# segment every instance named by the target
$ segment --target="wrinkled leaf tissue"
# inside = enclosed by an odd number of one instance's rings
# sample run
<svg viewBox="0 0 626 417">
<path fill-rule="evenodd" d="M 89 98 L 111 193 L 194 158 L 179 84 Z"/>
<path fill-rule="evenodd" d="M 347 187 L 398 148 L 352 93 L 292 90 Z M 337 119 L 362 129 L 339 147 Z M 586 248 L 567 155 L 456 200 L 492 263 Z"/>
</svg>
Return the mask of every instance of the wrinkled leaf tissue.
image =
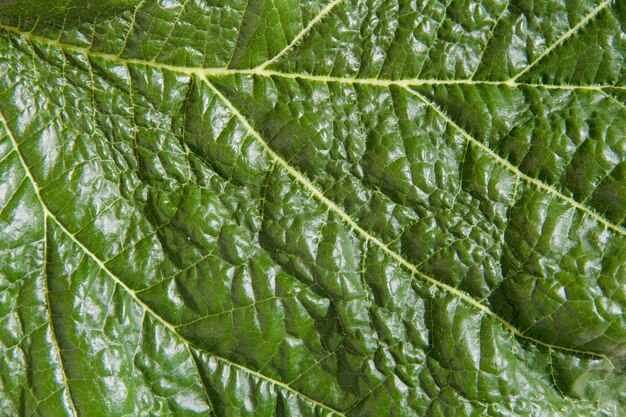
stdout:
<svg viewBox="0 0 626 417">
<path fill-rule="evenodd" d="M 223 0 L 0 1 L 0 416 L 618 416 L 626 414 L 626 224 L 626 2 L 617 1 L 529 1 Z"/>
</svg>

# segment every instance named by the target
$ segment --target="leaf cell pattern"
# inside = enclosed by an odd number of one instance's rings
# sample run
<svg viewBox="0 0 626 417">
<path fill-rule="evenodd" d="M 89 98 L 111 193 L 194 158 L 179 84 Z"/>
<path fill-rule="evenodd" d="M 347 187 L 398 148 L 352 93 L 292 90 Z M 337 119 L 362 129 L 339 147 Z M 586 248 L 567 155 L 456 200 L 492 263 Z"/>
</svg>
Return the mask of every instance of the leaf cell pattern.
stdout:
<svg viewBox="0 0 626 417">
<path fill-rule="evenodd" d="M 112 8 L 73 0 L 52 13 L 34 1 L 0 7 L 0 263 L 0 415 L 85 416 L 275 416 L 477 416 L 616 416 L 625 412 L 626 306 L 626 4 L 618 1 L 501 1 L 251 0 L 247 1 L 161 0 L 124 1 Z"/>
</svg>

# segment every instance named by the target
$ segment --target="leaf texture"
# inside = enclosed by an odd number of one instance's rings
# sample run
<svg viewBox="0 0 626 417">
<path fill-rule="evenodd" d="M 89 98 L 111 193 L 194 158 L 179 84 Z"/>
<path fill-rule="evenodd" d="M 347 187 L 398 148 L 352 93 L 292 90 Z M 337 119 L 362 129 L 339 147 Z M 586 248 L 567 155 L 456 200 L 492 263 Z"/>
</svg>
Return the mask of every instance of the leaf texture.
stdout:
<svg viewBox="0 0 626 417">
<path fill-rule="evenodd" d="M 618 1 L 419 1 L 165 0 L 0 2 L 0 416 L 25 416 L 617 416 L 626 413 L 626 103 L 626 3 Z"/>
</svg>

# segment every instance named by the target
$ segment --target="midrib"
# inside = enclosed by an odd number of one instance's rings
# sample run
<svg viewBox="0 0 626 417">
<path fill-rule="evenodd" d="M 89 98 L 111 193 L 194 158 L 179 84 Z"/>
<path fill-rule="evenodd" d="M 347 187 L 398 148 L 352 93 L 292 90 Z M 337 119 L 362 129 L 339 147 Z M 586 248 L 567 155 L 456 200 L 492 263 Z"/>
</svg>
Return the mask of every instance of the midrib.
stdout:
<svg viewBox="0 0 626 417">
<path fill-rule="evenodd" d="M 124 58 L 118 55 L 97 52 L 93 52 L 88 48 L 66 44 L 59 41 L 22 31 L 17 28 L 0 24 L 1 29 L 25 38 L 30 41 L 36 41 L 66 51 L 72 51 L 89 57 L 107 60 L 124 65 L 141 65 L 163 70 L 204 78 L 219 77 L 233 75 L 253 75 L 263 77 L 277 77 L 291 79 L 301 79 L 314 82 L 329 83 L 340 83 L 386 87 L 396 86 L 404 88 L 415 95 L 409 87 L 430 86 L 468 85 L 485 86 L 505 86 L 511 88 L 519 88 L 523 87 L 553 89 L 598 91 L 616 101 L 611 95 L 606 94 L 603 90 L 608 89 L 616 89 L 626 91 L 626 87 L 603 85 L 588 85 L 584 86 L 568 85 L 550 85 L 526 83 L 519 83 L 511 80 L 503 81 L 407 79 L 393 80 L 324 76 L 285 73 L 278 71 L 255 68 L 243 70 L 222 68 L 191 68 L 132 58 Z M 478 140 L 470 136 L 469 140 L 484 150 L 499 163 L 519 178 L 537 187 L 546 191 L 593 218 L 613 231 L 626 236 L 626 228 L 613 223 L 589 208 L 570 197 L 566 196 L 553 187 L 523 173 L 519 169 L 503 158 L 499 157 L 495 152 Z M 466 140 L 469 135 L 461 129 Z M 447 121 L 452 121 L 447 116 L 443 115 Z M 437 113 L 442 114 L 436 107 Z M 453 122 L 454 127 L 460 128 Z M 432 107 L 431 102 L 426 103 Z"/>
<path fill-rule="evenodd" d="M 609 358 L 605 355 L 594 352 L 581 350 L 550 344 L 526 335 L 520 330 L 491 310 L 479 301 L 462 291 L 425 274 L 401 255 L 386 245 L 380 240 L 362 228 L 345 212 L 319 190 L 295 168 L 291 166 L 271 148 L 240 112 L 211 83 L 208 78 L 231 75 L 254 75 L 268 77 L 296 78 L 319 82 L 338 82 L 379 86 L 383 87 L 398 86 L 408 88 L 412 86 L 429 85 L 452 85 L 456 84 L 479 85 L 504 85 L 510 87 L 533 86 L 545 88 L 601 90 L 605 88 L 626 88 L 610 86 L 581 86 L 537 85 L 507 81 L 439 80 L 385 80 L 348 78 L 291 74 L 268 70 L 255 69 L 249 70 L 238 70 L 218 68 L 190 68 L 131 58 L 123 58 L 117 55 L 93 52 L 88 48 L 65 44 L 59 41 L 21 31 L 17 28 L 0 24 L 0 28 L 23 37 L 31 41 L 37 41 L 63 50 L 76 52 L 90 57 L 108 60 L 125 65 L 142 65 L 201 78 L 225 104 L 275 161 L 283 167 L 290 175 L 319 200 L 340 217 L 365 239 L 373 243 L 416 276 L 458 297 L 499 322 L 516 336 L 548 348 L 603 358 L 610 362 Z M 173 327 L 153 311 L 127 286 L 107 269 L 105 265 L 68 231 L 46 208 L 46 213 L 88 254 L 138 301 L 160 320 L 185 341 L 190 342 L 179 334 Z M 604 223 L 620 233 L 626 235 L 626 230 L 603 219 Z M 562 195 L 547 184 L 541 183 L 543 189 L 552 189 L 557 197 Z M 278 381 L 272 381 L 293 391 L 298 392 Z M 253 373 L 257 373 L 238 364 L 232 364 Z M 537 185 L 540 181 L 533 178 L 533 184 Z M 567 203 L 572 204 L 572 199 L 564 199 Z M 573 206 L 579 209 L 584 206 L 578 204 Z M 44 201 L 39 197 L 43 206 L 46 207 Z M 29 176 L 35 187 L 34 179 Z M 586 213 L 592 210 L 585 208 Z M 22 159 L 23 166 L 28 169 Z M 472 138 L 473 142 L 480 142 Z"/>
<path fill-rule="evenodd" d="M 19 36 L 30 41 L 34 41 L 66 51 L 76 52 L 90 57 L 103 59 L 123 65 L 141 65 L 163 70 L 194 76 L 216 77 L 234 75 L 245 75 L 265 77 L 275 77 L 291 79 L 300 79 L 314 82 L 356 84 L 384 87 L 397 86 L 403 87 L 463 85 L 486 86 L 501 86 L 513 88 L 520 88 L 525 87 L 564 90 L 600 91 L 612 89 L 626 91 L 626 86 L 604 85 L 579 85 L 557 84 L 543 84 L 520 82 L 509 80 L 501 81 L 473 80 L 459 79 L 455 80 L 421 79 L 414 78 L 393 80 L 385 79 L 329 76 L 307 74 L 287 73 L 260 67 L 249 69 L 209 68 L 189 67 L 166 64 L 157 61 L 132 58 L 125 58 L 119 55 L 92 51 L 89 47 L 82 47 L 65 43 L 28 32 L 22 31 L 16 27 L 0 24 L 0 29 Z"/>
</svg>

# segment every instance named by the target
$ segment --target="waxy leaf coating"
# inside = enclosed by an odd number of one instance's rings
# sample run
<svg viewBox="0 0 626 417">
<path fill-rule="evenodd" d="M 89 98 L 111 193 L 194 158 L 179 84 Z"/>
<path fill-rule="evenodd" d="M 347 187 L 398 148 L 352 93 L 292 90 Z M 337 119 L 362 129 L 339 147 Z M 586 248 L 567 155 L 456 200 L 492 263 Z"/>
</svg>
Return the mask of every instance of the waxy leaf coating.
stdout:
<svg viewBox="0 0 626 417">
<path fill-rule="evenodd" d="M 622 416 L 626 411 L 626 2 L 607 0 L 414 0 L 104 0 L 0 0 L 0 416 L 100 417 L 107 416 Z"/>
</svg>

